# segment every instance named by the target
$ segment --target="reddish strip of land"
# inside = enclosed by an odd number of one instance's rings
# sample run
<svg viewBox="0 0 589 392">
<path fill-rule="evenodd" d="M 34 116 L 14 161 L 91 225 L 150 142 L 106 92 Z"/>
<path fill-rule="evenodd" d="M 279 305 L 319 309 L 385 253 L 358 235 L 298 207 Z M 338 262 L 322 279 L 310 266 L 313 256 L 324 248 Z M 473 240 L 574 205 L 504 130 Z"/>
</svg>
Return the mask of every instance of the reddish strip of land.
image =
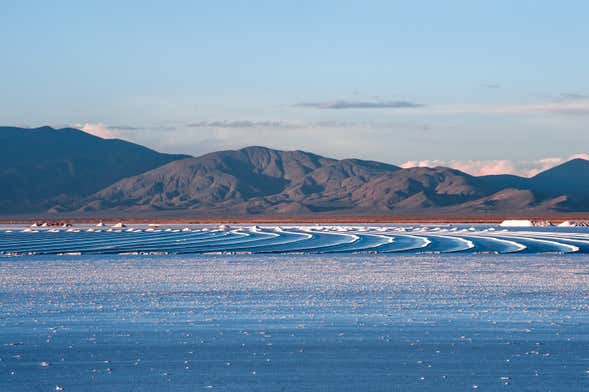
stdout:
<svg viewBox="0 0 589 392">
<path fill-rule="evenodd" d="M 0 224 L 23 224 L 42 223 L 46 222 L 50 225 L 73 224 L 95 224 L 101 222 L 108 224 L 121 222 L 129 224 L 146 224 L 150 223 L 173 224 L 237 224 L 241 223 L 250 224 L 306 223 L 304 224 L 355 223 L 432 223 L 438 224 L 447 223 L 499 223 L 507 219 L 528 219 L 534 221 L 547 221 L 558 223 L 569 220 L 578 221 L 589 221 L 589 215 L 580 215 L 572 214 L 570 215 L 531 216 L 526 215 L 516 216 L 488 216 L 482 217 L 478 216 L 414 216 L 361 216 L 279 216 L 225 217 L 181 217 L 177 218 L 169 217 L 143 217 L 139 218 L 127 217 L 107 217 L 103 219 L 96 217 L 89 218 L 81 217 L 71 217 L 60 219 L 39 217 L 35 218 L 29 217 L 0 219 Z"/>
</svg>

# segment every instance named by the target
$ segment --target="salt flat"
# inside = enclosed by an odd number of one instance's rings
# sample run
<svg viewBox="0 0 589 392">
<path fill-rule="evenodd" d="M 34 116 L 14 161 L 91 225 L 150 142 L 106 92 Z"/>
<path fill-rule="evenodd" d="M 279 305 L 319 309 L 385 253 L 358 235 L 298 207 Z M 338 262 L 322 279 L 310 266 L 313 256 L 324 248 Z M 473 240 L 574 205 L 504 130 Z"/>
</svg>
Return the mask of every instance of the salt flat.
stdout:
<svg viewBox="0 0 589 392">
<path fill-rule="evenodd" d="M 568 391 L 589 389 L 589 255 L 477 255 L 473 254 L 437 255 L 228 255 L 104 256 L 27 256 L 0 260 L 0 391 L 100 391 L 291 390 L 295 391 L 466 390 Z"/>
<path fill-rule="evenodd" d="M 533 227 L 504 229 L 491 225 L 469 225 L 449 224 L 436 226 L 416 225 L 384 225 L 374 226 L 352 225 L 338 226 L 328 225 L 262 226 L 240 225 L 234 226 L 189 225 L 184 227 L 179 225 L 159 226 L 132 225 L 128 227 L 120 223 L 111 227 L 83 225 L 72 227 L 24 227 L 16 225 L 0 226 L 0 257 L 31 255 L 151 254 L 246 253 L 270 254 L 303 253 L 329 254 L 354 253 L 457 253 L 589 253 L 589 230 L 585 227 Z"/>
</svg>

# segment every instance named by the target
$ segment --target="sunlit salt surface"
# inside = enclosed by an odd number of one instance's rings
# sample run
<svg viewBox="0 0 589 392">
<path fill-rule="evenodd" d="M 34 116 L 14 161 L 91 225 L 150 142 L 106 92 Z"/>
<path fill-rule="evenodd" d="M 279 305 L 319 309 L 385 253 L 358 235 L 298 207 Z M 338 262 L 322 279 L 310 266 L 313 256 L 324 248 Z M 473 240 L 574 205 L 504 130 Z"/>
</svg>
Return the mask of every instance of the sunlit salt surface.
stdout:
<svg viewBox="0 0 589 392">
<path fill-rule="evenodd" d="M 478 254 L 474 253 L 420 254 L 392 253 L 375 254 L 345 253 L 328 254 L 180 255 L 43 255 L 0 258 L 0 391 L 189 391 L 210 390 L 235 391 L 576 391 L 589 390 L 589 256 L 585 254 Z"/>
</svg>

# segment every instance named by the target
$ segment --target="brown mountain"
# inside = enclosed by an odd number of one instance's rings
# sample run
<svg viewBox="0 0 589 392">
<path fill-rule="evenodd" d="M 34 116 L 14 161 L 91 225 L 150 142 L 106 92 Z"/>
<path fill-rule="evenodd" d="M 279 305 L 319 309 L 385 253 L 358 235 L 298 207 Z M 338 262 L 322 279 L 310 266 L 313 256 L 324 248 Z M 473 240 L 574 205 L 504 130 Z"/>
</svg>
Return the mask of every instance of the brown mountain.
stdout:
<svg viewBox="0 0 589 392">
<path fill-rule="evenodd" d="M 360 187 L 378 176 L 401 170 L 395 166 L 376 162 L 351 159 L 347 160 L 336 160 L 301 151 L 279 151 L 261 147 L 250 147 L 235 151 L 224 151 L 208 154 L 198 158 L 190 158 L 174 162 L 140 175 L 122 180 L 92 196 L 81 210 L 86 211 L 109 209 L 137 210 L 200 210 L 217 213 L 222 212 L 242 214 L 258 213 L 305 212 L 353 207 L 351 194 Z"/>
<path fill-rule="evenodd" d="M 570 211 L 570 195 L 546 195 L 531 188 L 542 183 L 541 178 L 528 179 L 514 176 L 487 176 L 477 177 L 446 167 L 401 169 L 395 166 L 376 162 L 350 159 L 336 160 L 301 151 L 281 151 L 260 147 L 250 147 L 235 151 L 223 151 L 173 162 L 140 175 L 122 180 L 93 195 L 80 207 L 79 212 L 105 211 L 135 213 L 166 211 L 180 215 L 201 216 L 243 216 L 255 214 L 270 215 L 327 214 L 331 215 L 362 214 L 376 215 L 384 213 L 405 215 L 466 214 L 480 214 L 529 211 L 540 213 L 544 211 Z"/>
<path fill-rule="evenodd" d="M 589 161 L 579 159 L 568 162 L 529 179 L 510 175 L 486 176 L 477 177 L 446 167 L 402 169 L 394 165 L 355 159 L 336 160 L 301 151 L 282 151 L 261 147 L 248 147 L 240 150 L 215 152 L 197 158 L 164 154 L 121 140 L 105 140 L 74 129 L 23 129 L 0 127 L 0 140 L 4 148 L 0 160 L 0 216 L 51 213 L 72 216 L 128 216 L 132 217 L 279 216 L 287 217 L 325 215 L 336 216 L 485 216 L 503 214 L 538 214 L 589 211 Z"/>
</svg>

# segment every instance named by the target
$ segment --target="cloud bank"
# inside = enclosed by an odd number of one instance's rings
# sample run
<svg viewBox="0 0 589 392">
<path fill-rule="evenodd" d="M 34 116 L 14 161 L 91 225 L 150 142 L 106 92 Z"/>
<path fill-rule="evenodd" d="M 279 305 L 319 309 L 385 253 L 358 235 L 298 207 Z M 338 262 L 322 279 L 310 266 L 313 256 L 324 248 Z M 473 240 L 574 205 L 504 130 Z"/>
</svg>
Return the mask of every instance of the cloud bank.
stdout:
<svg viewBox="0 0 589 392">
<path fill-rule="evenodd" d="M 521 115 L 589 115 L 589 95 L 574 93 L 562 93 L 552 101 L 533 103 L 497 105 L 461 104 L 455 105 L 426 105 L 409 101 L 354 101 L 340 100 L 320 102 L 303 102 L 292 105 L 296 107 L 342 110 L 351 109 L 413 109 L 410 114 L 429 115 L 456 115 L 471 114 L 520 116 Z"/>
<path fill-rule="evenodd" d="M 83 124 L 75 124 L 74 127 L 84 131 L 85 132 L 98 137 L 105 139 L 113 139 L 118 137 L 118 134 L 110 127 L 101 123 L 87 123 Z"/>
<path fill-rule="evenodd" d="M 425 106 L 421 104 L 408 101 L 357 101 L 335 100 L 337 101 L 319 102 L 305 102 L 294 104 L 298 107 L 306 107 L 320 109 L 389 109 L 412 108 L 419 108 Z"/>
<path fill-rule="evenodd" d="M 559 96 L 559 100 L 585 100 L 589 99 L 589 95 L 577 93 L 561 93 Z"/>
<path fill-rule="evenodd" d="M 186 127 L 191 128 L 293 128 L 303 125 L 298 122 L 290 121 L 262 121 L 240 120 L 221 120 L 219 121 L 202 121 L 186 124 Z"/>
<path fill-rule="evenodd" d="M 432 167 L 441 166 L 450 167 L 475 176 L 505 174 L 511 174 L 526 177 L 531 177 L 543 171 L 563 163 L 572 159 L 579 158 L 589 160 L 589 154 L 576 154 L 565 158 L 560 158 L 556 157 L 527 161 L 497 160 L 486 160 L 482 161 L 472 160 L 418 160 L 408 161 L 400 165 L 402 168 L 421 167 Z"/>
</svg>

